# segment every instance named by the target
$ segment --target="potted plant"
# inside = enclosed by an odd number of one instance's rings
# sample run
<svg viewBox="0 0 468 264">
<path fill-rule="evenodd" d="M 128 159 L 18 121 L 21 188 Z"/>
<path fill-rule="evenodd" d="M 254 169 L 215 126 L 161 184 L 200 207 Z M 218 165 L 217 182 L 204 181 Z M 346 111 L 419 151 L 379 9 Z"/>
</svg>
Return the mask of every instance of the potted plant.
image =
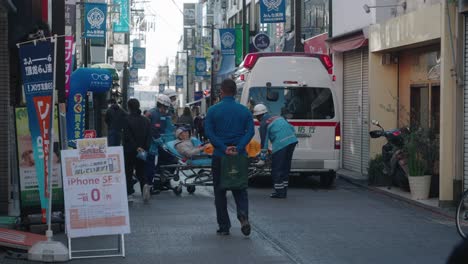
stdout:
<svg viewBox="0 0 468 264">
<path fill-rule="evenodd" d="M 424 133 L 421 129 L 410 134 L 407 144 L 407 149 L 408 161 L 407 159 L 409 176 L 408 177 L 410 188 L 412 198 L 416 200 L 428 199 L 429 195 L 431 180 L 431 175 L 427 175 L 427 165 L 428 161 L 424 159 L 426 147 L 422 144 L 421 140 Z"/>
</svg>

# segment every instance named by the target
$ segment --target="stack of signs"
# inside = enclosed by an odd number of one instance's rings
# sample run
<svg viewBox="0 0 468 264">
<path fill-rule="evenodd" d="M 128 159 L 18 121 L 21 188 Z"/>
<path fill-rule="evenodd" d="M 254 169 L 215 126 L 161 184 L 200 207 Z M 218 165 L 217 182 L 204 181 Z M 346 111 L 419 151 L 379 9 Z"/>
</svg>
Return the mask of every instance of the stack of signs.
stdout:
<svg viewBox="0 0 468 264">
<path fill-rule="evenodd" d="M 195 67 L 196 71 L 195 72 L 195 76 L 205 76 L 206 74 L 207 66 L 206 62 L 206 58 L 195 58 Z"/>
<path fill-rule="evenodd" d="M 123 151 L 122 147 L 107 147 L 107 138 L 94 138 L 88 139 L 77 140 L 77 150 L 62 150 L 62 172 L 63 170 L 66 222 L 67 234 L 69 238 L 84 237 L 106 235 L 126 234 L 130 232 L 129 214 L 127 196 L 125 172 Z"/>
</svg>

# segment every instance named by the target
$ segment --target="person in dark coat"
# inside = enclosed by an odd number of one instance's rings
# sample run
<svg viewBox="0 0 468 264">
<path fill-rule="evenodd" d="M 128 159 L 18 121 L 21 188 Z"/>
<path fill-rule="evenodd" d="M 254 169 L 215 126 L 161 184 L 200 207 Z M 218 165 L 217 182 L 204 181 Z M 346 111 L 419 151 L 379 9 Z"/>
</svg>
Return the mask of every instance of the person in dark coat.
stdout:
<svg viewBox="0 0 468 264">
<path fill-rule="evenodd" d="M 110 100 L 111 105 L 106 112 L 105 119 L 108 129 L 108 146 L 120 146 L 121 144 L 122 132 L 125 121 L 127 114 L 117 103 L 114 99 Z"/>
<path fill-rule="evenodd" d="M 177 123 L 182 124 L 189 125 L 191 130 L 192 129 L 194 128 L 194 123 L 192 115 L 189 107 L 185 107 L 182 115 L 178 118 Z"/>
<path fill-rule="evenodd" d="M 142 188 L 143 200 L 146 202 L 150 199 L 150 186 L 145 176 L 145 159 L 144 161 L 145 154 L 149 149 L 151 142 L 151 130 L 150 121 L 145 117 L 141 115 L 140 104 L 137 99 L 132 98 L 127 103 L 129 114 L 126 119 L 126 124 L 124 128 L 124 143 L 123 141 L 125 162 L 127 186 L 127 194 L 130 195 L 134 193 L 133 184 L 132 180 L 134 170 L 136 176 L 139 181 Z"/>
</svg>

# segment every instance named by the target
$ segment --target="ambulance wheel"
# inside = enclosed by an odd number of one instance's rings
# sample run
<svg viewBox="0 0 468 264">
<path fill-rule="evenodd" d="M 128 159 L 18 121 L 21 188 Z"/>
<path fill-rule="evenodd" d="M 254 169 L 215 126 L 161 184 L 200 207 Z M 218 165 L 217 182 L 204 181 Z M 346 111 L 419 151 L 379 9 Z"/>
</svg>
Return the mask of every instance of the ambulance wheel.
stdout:
<svg viewBox="0 0 468 264">
<path fill-rule="evenodd" d="M 182 191 L 182 187 L 183 186 L 179 185 L 173 189 L 174 194 L 179 195 L 181 195 Z"/>
<path fill-rule="evenodd" d="M 327 188 L 327 189 L 332 187 L 332 186 L 335 181 L 336 177 L 336 173 L 335 171 L 331 171 L 328 173 L 320 175 L 320 186 L 323 188 Z"/>
<path fill-rule="evenodd" d="M 187 186 L 187 191 L 189 194 L 193 194 L 195 192 L 196 188 L 194 185 L 191 185 Z"/>
</svg>

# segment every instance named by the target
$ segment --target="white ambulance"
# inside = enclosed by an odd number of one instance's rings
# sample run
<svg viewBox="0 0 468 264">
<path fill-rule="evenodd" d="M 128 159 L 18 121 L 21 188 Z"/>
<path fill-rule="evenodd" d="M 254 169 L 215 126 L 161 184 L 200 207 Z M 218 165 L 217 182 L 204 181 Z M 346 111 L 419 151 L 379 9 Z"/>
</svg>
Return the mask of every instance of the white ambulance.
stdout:
<svg viewBox="0 0 468 264">
<path fill-rule="evenodd" d="M 257 103 L 262 103 L 267 106 L 271 114 L 284 116 L 294 127 L 299 141 L 294 153 L 291 172 L 303 175 L 320 175 L 321 185 L 328 187 L 333 183 L 340 163 L 340 148 L 341 138 L 339 108 L 331 75 L 332 65 L 330 58 L 326 55 L 298 53 L 252 53 L 247 55 L 237 71 L 235 76 L 239 94 L 240 103 L 252 109 Z M 256 120 L 256 137 L 259 141 L 258 127 L 260 123 Z"/>
</svg>

